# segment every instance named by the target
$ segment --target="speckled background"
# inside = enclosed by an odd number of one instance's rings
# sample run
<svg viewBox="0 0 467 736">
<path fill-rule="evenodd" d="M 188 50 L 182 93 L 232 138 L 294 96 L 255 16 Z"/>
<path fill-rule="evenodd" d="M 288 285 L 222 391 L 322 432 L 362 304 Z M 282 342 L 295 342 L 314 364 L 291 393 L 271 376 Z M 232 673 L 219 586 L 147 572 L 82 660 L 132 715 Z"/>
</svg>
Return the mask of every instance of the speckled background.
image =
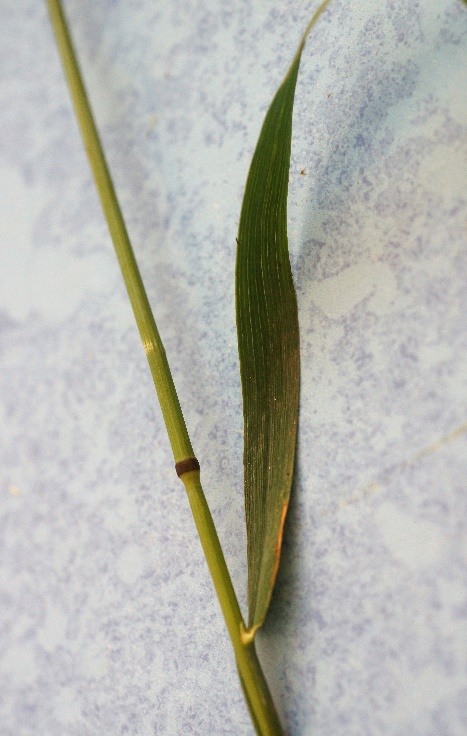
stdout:
<svg viewBox="0 0 467 736">
<path fill-rule="evenodd" d="M 467 731 L 467 289 L 466 285 L 467 161 L 467 9 L 457 0 L 334 0 L 307 45 L 298 82 L 289 199 L 290 244 L 299 302 L 303 369 L 300 435 L 296 477 L 276 595 L 258 646 L 288 736 L 463 736 Z M 228 640 L 181 484 L 177 480 L 151 381 L 76 126 L 43 2 L 0 0 L 0 736 L 176 736 L 180 734 L 253 735 Z M 262 119 L 316 3 L 287 0 L 68 0 L 65 5 L 123 209 L 172 368 L 216 523 L 243 608 L 247 597 L 241 466 L 242 430 L 233 291 L 235 240 L 244 182 Z"/>
</svg>

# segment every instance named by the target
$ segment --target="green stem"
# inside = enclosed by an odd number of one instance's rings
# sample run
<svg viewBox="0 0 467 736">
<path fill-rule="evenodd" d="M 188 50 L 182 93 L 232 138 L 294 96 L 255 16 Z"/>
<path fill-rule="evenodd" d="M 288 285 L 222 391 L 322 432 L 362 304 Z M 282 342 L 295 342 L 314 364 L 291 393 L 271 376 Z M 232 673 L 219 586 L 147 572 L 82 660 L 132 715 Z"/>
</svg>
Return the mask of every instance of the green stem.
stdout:
<svg viewBox="0 0 467 736">
<path fill-rule="evenodd" d="M 77 62 L 72 43 L 60 1 L 48 0 L 48 6 L 70 92 L 100 199 L 108 225 L 143 344 L 146 353 L 176 462 L 193 455 L 193 451 L 165 353 L 145 291 L 113 185 Z"/>
<path fill-rule="evenodd" d="M 250 712 L 258 734 L 265 736 L 282 736 L 283 732 L 269 690 L 256 654 L 253 634 L 246 629 L 212 518 L 201 484 L 199 470 L 183 474 L 181 478 L 186 488 L 191 508 L 206 558 L 233 646 L 241 682 Z"/>
<path fill-rule="evenodd" d="M 194 455 L 162 342 L 160 338 L 133 252 L 105 158 L 80 72 L 60 0 L 46 0 L 79 125 L 105 215 L 153 378 L 179 474 L 185 486 L 196 525 L 233 646 L 242 685 L 254 725 L 260 736 L 282 736 L 283 732 L 265 679 L 256 655 L 254 644 L 254 633 L 246 630 L 217 534 L 201 484 L 199 470 L 193 462 Z"/>
</svg>

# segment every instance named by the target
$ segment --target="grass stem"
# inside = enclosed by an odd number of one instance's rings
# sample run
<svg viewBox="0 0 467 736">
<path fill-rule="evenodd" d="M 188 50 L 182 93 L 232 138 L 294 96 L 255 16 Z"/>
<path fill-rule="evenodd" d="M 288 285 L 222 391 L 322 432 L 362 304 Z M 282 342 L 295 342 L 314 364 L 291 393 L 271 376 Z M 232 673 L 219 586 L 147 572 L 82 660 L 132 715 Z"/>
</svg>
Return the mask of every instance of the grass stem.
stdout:
<svg viewBox="0 0 467 736">
<path fill-rule="evenodd" d="M 257 658 L 253 638 L 245 635 L 245 626 L 215 528 L 200 481 L 200 473 L 194 460 L 194 455 L 165 352 L 149 303 L 134 255 L 109 171 L 80 72 L 60 0 L 46 0 L 80 129 L 102 205 L 155 385 L 179 475 L 185 486 L 198 532 L 233 646 L 242 686 L 254 725 L 259 736 L 282 736 L 283 732 L 265 679 Z"/>
</svg>

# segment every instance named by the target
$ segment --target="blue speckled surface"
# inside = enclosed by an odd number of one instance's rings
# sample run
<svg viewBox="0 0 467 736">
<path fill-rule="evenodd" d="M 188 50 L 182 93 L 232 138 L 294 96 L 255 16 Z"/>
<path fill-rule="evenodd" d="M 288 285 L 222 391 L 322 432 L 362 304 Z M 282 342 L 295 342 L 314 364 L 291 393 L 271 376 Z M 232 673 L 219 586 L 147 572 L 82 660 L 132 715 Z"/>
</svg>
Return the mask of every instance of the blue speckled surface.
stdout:
<svg viewBox="0 0 467 736">
<path fill-rule="evenodd" d="M 303 364 L 300 436 L 296 479 L 277 591 L 258 649 L 289 736 L 463 736 L 467 731 L 467 329 L 466 247 L 467 219 L 467 10 L 456 0 L 426 0 L 422 3 L 334 0 L 306 47 L 298 85 L 289 197 L 290 243 L 299 301 Z M 148 371 L 80 141 L 43 3 L 5 0 L 0 5 L 0 424 L 0 736 L 177 736 L 181 734 L 252 735 L 229 644 L 181 484 L 177 480 Z M 264 0 L 67 1 L 65 5 L 130 233 L 170 361 L 216 523 L 243 608 L 247 600 L 241 464 L 242 429 L 233 296 L 235 240 L 245 176 L 264 114 L 316 3 Z"/>
</svg>

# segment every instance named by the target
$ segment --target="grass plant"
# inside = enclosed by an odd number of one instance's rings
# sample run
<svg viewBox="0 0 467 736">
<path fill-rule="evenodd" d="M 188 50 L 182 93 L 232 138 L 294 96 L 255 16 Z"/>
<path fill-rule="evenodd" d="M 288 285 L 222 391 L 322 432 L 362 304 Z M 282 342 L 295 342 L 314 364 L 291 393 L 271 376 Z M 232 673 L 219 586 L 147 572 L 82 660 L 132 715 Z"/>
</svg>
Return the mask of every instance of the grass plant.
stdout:
<svg viewBox="0 0 467 736">
<path fill-rule="evenodd" d="M 236 278 L 236 307 L 245 428 L 244 459 L 249 581 L 249 626 L 244 622 L 201 483 L 199 466 L 189 437 L 163 345 L 148 300 L 117 198 L 93 116 L 60 0 L 46 0 L 79 126 L 153 379 L 173 453 L 176 472 L 184 484 L 201 542 L 233 647 L 241 683 L 255 729 L 261 736 L 280 736 L 283 731 L 255 650 L 255 634 L 266 618 L 279 564 L 282 537 L 292 481 L 298 418 L 299 379 L 299 345 L 297 305 L 288 252 L 287 233 L 287 199 L 295 87 L 303 48 L 310 30 L 330 0 L 321 4 L 309 23 L 290 68 L 276 94 L 265 118 L 248 176 L 239 224 Z"/>
</svg>

